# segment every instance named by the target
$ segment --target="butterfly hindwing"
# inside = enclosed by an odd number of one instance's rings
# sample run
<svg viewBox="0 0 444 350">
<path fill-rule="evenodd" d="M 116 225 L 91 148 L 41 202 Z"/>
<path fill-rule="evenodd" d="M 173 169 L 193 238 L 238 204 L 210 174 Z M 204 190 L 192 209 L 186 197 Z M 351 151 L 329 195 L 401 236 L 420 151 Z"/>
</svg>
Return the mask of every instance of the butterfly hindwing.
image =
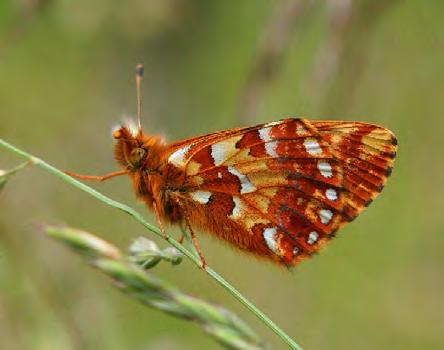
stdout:
<svg viewBox="0 0 444 350">
<path fill-rule="evenodd" d="M 303 119 L 289 119 L 242 129 L 235 129 L 198 137 L 171 145 L 167 162 L 185 171 L 187 192 L 183 203 L 194 224 L 203 228 L 243 249 L 291 266 L 317 251 L 324 242 L 331 238 L 338 228 L 350 221 L 380 192 L 390 172 L 396 149 L 396 141 L 390 131 L 384 128 L 366 123 L 310 121 Z"/>
</svg>

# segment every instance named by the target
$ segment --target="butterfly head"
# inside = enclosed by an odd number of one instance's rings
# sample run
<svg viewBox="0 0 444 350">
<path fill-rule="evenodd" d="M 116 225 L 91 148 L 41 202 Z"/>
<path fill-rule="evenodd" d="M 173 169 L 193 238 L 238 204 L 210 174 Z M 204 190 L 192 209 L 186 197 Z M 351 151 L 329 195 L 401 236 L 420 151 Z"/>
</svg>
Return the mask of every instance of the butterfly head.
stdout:
<svg viewBox="0 0 444 350">
<path fill-rule="evenodd" d="M 126 168 L 130 171 L 136 171 L 142 168 L 149 167 L 149 161 L 158 146 L 162 143 L 160 137 L 145 135 L 141 129 L 135 130 L 129 126 L 124 125 L 113 131 L 113 138 L 117 141 L 115 145 L 115 157 L 117 161 L 121 166 Z"/>
<path fill-rule="evenodd" d="M 143 144 L 143 134 L 142 129 L 136 132 L 130 127 L 124 125 L 119 128 L 113 132 L 113 138 L 117 141 L 115 145 L 115 157 L 119 164 L 125 167 L 129 170 L 136 170 L 141 167 L 147 154 L 147 148 Z"/>
</svg>

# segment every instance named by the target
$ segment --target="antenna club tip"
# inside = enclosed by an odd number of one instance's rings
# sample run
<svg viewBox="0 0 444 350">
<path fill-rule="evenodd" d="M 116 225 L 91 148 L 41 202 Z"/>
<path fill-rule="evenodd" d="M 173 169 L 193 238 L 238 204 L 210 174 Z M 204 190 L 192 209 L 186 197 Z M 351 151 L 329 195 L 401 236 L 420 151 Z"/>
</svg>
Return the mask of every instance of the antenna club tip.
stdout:
<svg viewBox="0 0 444 350">
<path fill-rule="evenodd" d="M 142 64 L 137 64 L 136 67 L 135 72 L 136 70 L 136 76 L 141 77 L 143 76 L 144 72 L 144 68 Z"/>
</svg>

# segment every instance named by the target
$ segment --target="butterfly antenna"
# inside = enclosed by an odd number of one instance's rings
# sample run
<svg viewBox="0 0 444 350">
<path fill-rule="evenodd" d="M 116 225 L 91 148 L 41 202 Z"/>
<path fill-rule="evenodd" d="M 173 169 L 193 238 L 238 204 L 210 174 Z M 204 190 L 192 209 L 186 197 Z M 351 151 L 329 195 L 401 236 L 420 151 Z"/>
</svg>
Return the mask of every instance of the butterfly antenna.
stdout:
<svg viewBox="0 0 444 350">
<path fill-rule="evenodd" d="M 135 76 L 136 84 L 137 104 L 137 115 L 139 133 L 142 129 L 141 122 L 141 84 L 143 76 L 144 70 L 144 68 L 142 64 L 138 64 L 136 67 L 135 72 L 136 72 Z"/>
</svg>

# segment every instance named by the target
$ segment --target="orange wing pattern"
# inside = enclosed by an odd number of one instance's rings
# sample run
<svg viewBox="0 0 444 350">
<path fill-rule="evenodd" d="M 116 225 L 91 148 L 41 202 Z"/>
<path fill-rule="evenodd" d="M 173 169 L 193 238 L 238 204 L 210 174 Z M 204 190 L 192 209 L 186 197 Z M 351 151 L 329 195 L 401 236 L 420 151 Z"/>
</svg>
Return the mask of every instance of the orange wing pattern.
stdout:
<svg viewBox="0 0 444 350">
<path fill-rule="evenodd" d="M 281 121 L 240 129 L 233 129 L 190 139 L 168 146 L 166 155 L 169 165 L 183 171 L 186 177 L 182 205 L 191 223 L 242 249 L 286 265 L 291 266 L 316 252 L 341 226 L 355 218 L 381 191 L 390 173 L 396 153 L 396 139 L 390 131 L 382 127 L 365 123 L 334 121 L 310 121 L 303 119 L 287 119 Z"/>
</svg>

